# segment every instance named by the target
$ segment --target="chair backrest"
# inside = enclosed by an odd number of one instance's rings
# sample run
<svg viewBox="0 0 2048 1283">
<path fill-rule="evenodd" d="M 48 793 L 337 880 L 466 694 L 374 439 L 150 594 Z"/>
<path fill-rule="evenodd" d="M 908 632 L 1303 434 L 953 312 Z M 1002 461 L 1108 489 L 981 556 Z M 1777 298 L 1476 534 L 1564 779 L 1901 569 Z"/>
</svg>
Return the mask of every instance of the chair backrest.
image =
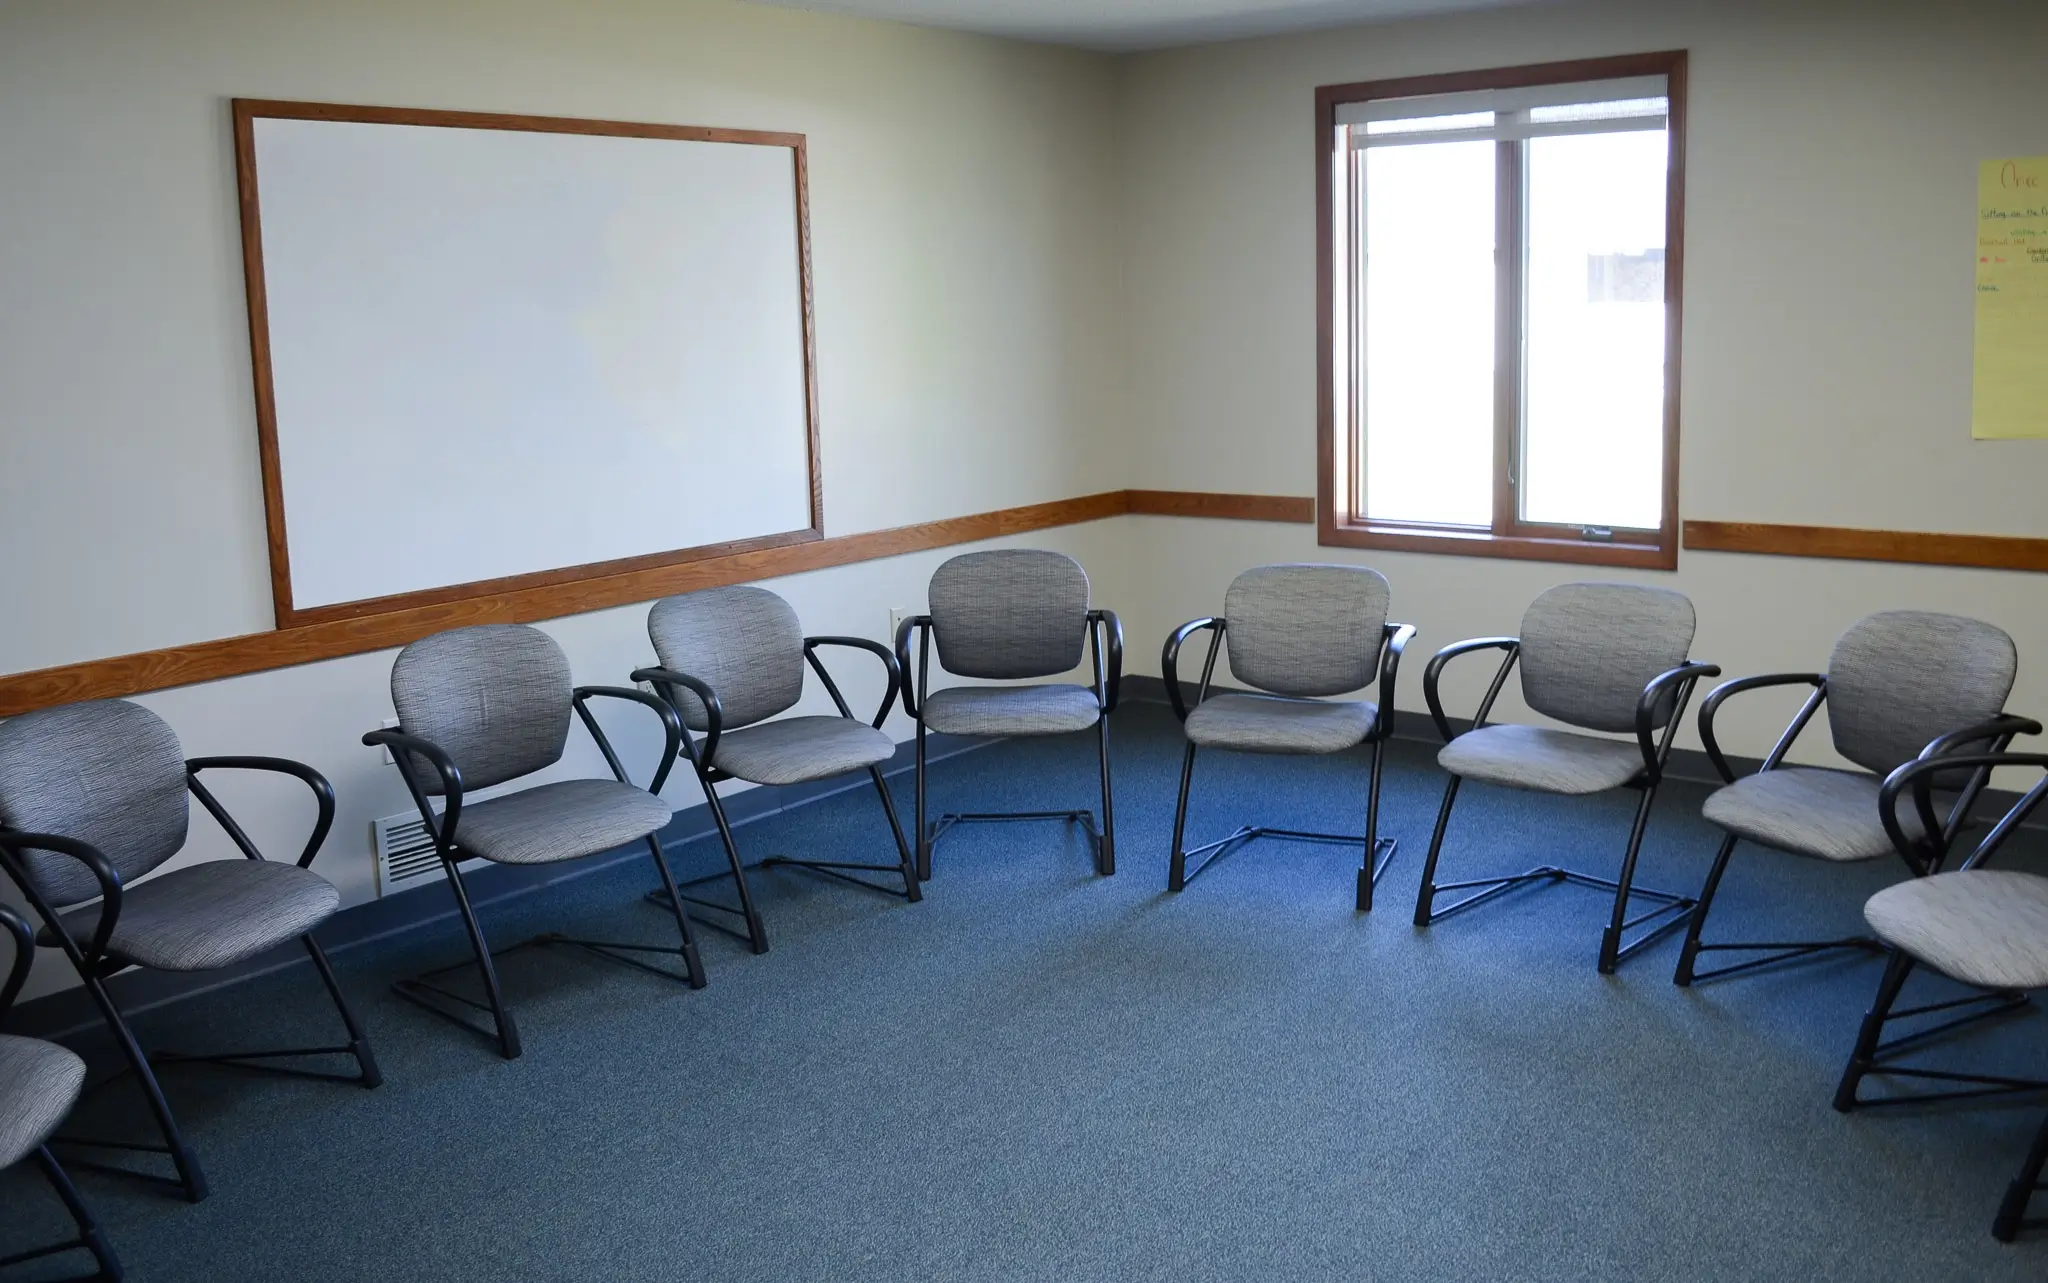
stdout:
<svg viewBox="0 0 2048 1283">
<path fill-rule="evenodd" d="M 1847 759 L 1882 775 L 1915 757 L 1933 739 L 1987 720 L 2001 712 L 2016 676 L 2017 652 L 2011 637 L 1993 625 L 1967 617 L 1923 611 L 1890 611 L 1871 615 L 1853 624 L 1838 641 L 1829 660 L 1827 708 L 1835 748 Z"/>
<path fill-rule="evenodd" d="M 1232 674 L 1241 681 L 1270 692 L 1292 696 L 1326 696 L 1356 690 L 1369 684 L 1376 675 L 1390 602 L 1390 588 L 1384 576 L 1369 568 L 1324 564 L 1285 564 L 1256 567 L 1237 576 L 1225 595 L 1225 641 Z"/>
<path fill-rule="evenodd" d="M 774 716 L 795 705 L 804 688 L 803 634 L 797 615 L 784 599 L 765 589 L 745 585 L 715 588 L 663 599 L 652 606 L 646 627 L 661 666 L 704 679 L 718 695 L 725 728 L 736 728 Z M 680 688 L 676 692 L 684 722 L 694 730 L 708 729 L 703 704 L 693 693 Z"/>
<path fill-rule="evenodd" d="M 1634 730 L 1637 705 L 1645 688 L 1657 675 L 1686 663 L 1697 623 L 1693 605 L 1685 595 L 1671 590 L 1619 583 L 1582 582 L 1560 585 L 1539 595 L 1526 611 L 1521 628 L 1520 670 L 1524 699 L 1536 711 L 1575 726 L 1613 732 Z M 1670 718 L 1676 692 L 1669 692 L 1654 711 L 1652 726 L 1662 727 Z"/>
<path fill-rule="evenodd" d="M 959 555 L 942 564 L 929 582 L 929 606 L 940 659 L 947 671 L 963 676 L 992 679 L 1043 677 L 1067 671 L 1080 662 L 1087 628 L 1089 581 L 1081 566 L 1069 556 L 1045 550 L 1005 549 Z"/>
<path fill-rule="evenodd" d="M 569 662 L 557 643 L 540 630 L 522 625 L 486 625 L 450 630 L 411 643 L 400 652 L 391 671 L 391 695 L 403 732 L 425 738 L 448 752 L 460 769 L 465 790 L 482 788 L 526 775 L 556 763 L 564 751 L 574 705 Z M 425 792 L 439 793 L 439 776 L 428 763 L 415 760 L 412 775 Z"/>
<path fill-rule="evenodd" d="M 51 833 L 90 843 L 104 854 L 124 882 L 148 874 L 182 849 L 188 832 L 189 806 L 183 750 L 173 730 L 153 712 L 127 701 L 107 700 L 48 708 L 0 722 L 0 824 L 18 831 Z M 24 872 L 53 907 L 69 906 L 100 895 L 100 884 L 82 864 L 64 854 L 24 851 Z"/>
</svg>

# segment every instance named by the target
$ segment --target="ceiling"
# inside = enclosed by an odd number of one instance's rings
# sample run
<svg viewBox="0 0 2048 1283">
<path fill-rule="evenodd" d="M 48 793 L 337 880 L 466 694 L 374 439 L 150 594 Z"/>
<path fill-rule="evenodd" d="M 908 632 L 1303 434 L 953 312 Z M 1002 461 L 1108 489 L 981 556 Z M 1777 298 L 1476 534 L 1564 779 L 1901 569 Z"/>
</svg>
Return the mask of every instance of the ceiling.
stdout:
<svg viewBox="0 0 2048 1283">
<path fill-rule="evenodd" d="M 1539 0 L 766 0 L 772 3 L 1109 51 L 1128 51 L 1401 18 L 1543 2 Z"/>
</svg>

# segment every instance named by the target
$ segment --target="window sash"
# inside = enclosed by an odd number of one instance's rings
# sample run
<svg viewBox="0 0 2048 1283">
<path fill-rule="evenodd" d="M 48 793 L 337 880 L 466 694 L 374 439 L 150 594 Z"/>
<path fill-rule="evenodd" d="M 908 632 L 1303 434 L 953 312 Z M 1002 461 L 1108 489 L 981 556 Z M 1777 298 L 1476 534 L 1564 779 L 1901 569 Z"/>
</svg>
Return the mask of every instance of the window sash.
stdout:
<svg viewBox="0 0 2048 1283">
<path fill-rule="evenodd" d="M 1353 150 L 1462 141 L 1521 141 L 1538 138 L 1610 133 L 1664 131 L 1668 126 L 1668 117 L 1660 110 L 1654 115 L 1649 114 L 1541 122 L 1511 118 L 1497 119 L 1495 124 L 1478 127 L 1392 133 L 1368 134 L 1356 126 L 1348 127 L 1348 143 Z"/>
<path fill-rule="evenodd" d="M 1665 570 L 1676 569 L 1680 547 L 1679 462 L 1684 199 L 1687 120 L 1687 53 L 1678 49 L 1318 85 L 1315 91 L 1316 169 L 1316 417 L 1318 542 L 1326 546 Z M 1632 80 L 1662 83 L 1667 109 L 1663 401 L 1659 529 L 1645 533 L 1550 527 L 1519 532 L 1473 527 L 1401 526 L 1364 513 L 1356 484 L 1359 399 L 1355 350 L 1360 334 L 1353 280 L 1359 250 L 1352 179 L 1365 152 L 1350 147 L 1351 126 L 1368 124 L 1368 116 L 1398 120 L 1447 111 L 1458 103 L 1451 96 L 1485 91 L 1484 99 L 1467 99 L 1468 110 L 1501 103 L 1494 91 L 1567 86 L 1562 96 L 1553 88 L 1543 95 L 1550 106 L 1571 105 L 1562 99 L 1602 97 L 1621 103 L 1641 92 L 1594 94 L 1585 88 Z M 1543 123 L 1574 112 L 1538 114 Z M 1491 479 L 1498 487 L 1506 478 L 1498 467 Z"/>
<path fill-rule="evenodd" d="M 1668 108 L 1649 115 L 1641 99 L 1615 98 L 1606 89 L 1620 82 L 1637 89 L 1653 83 L 1661 98 L 1666 82 L 1660 75 L 1631 81 L 1545 86 L 1547 101 L 1516 107 L 1516 116 L 1535 107 L 1625 104 L 1629 113 L 1537 122 L 1513 118 L 1488 128 L 1458 128 L 1366 135 L 1367 114 L 1392 123 L 1477 113 L 1439 110 L 1438 103 L 1461 108 L 1486 95 L 1440 95 L 1349 104 L 1363 110 L 1341 126 L 1347 155 L 1349 247 L 1346 289 L 1350 297 L 1350 412 L 1346 507 L 1352 518 L 1379 527 L 1450 534 L 1577 540 L 1633 545 L 1654 541 L 1674 520 L 1670 511 L 1659 512 L 1663 525 L 1644 527 L 1569 525 L 1529 521 L 1522 516 L 1522 476 L 1526 447 L 1526 408 L 1527 138 L 1668 129 Z M 1366 510 L 1366 318 L 1363 307 L 1364 150 L 1368 147 L 1487 140 L 1498 142 L 1496 187 L 1495 432 L 1491 526 L 1371 516 Z M 1667 325 L 1666 384 L 1668 399 L 1672 360 Z M 1669 507 L 1669 495 L 1662 495 L 1659 510 Z"/>
<path fill-rule="evenodd" d="M 1624 102 L 1669 97 L 1669 77 L 1657 75 L 1508 88 L 1373 99 L 1338 104 L 1333 122 L 1340 126 L 1360 126 L 1375 123 L 1488 112 L 1497 114 L 1527 113 L 1540 109 Z"/>
</svg>

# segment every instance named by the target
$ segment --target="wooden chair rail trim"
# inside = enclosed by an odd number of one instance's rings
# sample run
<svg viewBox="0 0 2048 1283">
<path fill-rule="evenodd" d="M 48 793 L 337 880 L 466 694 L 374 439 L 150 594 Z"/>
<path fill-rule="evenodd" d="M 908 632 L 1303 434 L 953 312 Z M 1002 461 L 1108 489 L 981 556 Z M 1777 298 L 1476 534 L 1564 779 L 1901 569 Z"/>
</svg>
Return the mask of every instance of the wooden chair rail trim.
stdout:
<svg viewBox="0 0 2048 1283">
<path fill-rule="evenodd" d="M 2048 570 L 2048 538 L 1955 534 L 1740 522 L 1688 521 L 1683 524 L 1683 547 L 1689 551 L 1708 551 L 2040 572 Z"/>
<path fill-rule="evenodd" d="M 534 622 L 615 607 L 697 589 L 761 580 L 1130 514 L 1314 524 L 1315 500 L 1305 497 L 1146 490 L 1120 490 L 646 569 L 577 582 L 541 585 L 486 598 L 432 604 L 0 676 L 0 718 L 57 704 L 138 694 L 388 649 L 444 629 L 480 623 Z M 2048 539 L 1689 520 L 1683 524 L 1683 547 L 1692 550 L 2043 572 L 2048 572 Z"/>
<path fill-rule="evenodd" d="M 1251 520 L 1313 525 L 1315 519 L 1315 499 L 1311 497 L 1208 493 L 1133 489 L 1125 493 L 1129 496 L 1129 511 L 1134 514 Z"/>
<path fill-rule="evenodd" d="M 1312 523 L 1313 500 L 1290 497 L 1119 490 L 637 570 L 598 578 L 537 585 L 482 598 L 440 602 L 0 676 L 0 718 L 58 704 L 162 690 L 392 648 L 448 628 L 487 623 L 534 622 L 620 606 L 704 588 L 755 581 L 1096 520 L 1134 512 Z"/>
</svg>

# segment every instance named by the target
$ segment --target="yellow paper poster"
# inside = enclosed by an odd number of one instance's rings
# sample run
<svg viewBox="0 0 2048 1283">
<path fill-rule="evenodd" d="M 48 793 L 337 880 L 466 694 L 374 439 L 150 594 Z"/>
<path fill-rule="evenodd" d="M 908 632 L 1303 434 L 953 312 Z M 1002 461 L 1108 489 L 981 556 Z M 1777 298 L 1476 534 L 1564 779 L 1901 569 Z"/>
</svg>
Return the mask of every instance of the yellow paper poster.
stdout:
<svg viewBox="0 0 2048 1283">
<path fill-rule="evenodd" d="M 1981 439 L 2048 437 L 2048 156 L 1986 161 L 1981 165 L 1979 183 L 1972 436 Z"/>
</svg>

